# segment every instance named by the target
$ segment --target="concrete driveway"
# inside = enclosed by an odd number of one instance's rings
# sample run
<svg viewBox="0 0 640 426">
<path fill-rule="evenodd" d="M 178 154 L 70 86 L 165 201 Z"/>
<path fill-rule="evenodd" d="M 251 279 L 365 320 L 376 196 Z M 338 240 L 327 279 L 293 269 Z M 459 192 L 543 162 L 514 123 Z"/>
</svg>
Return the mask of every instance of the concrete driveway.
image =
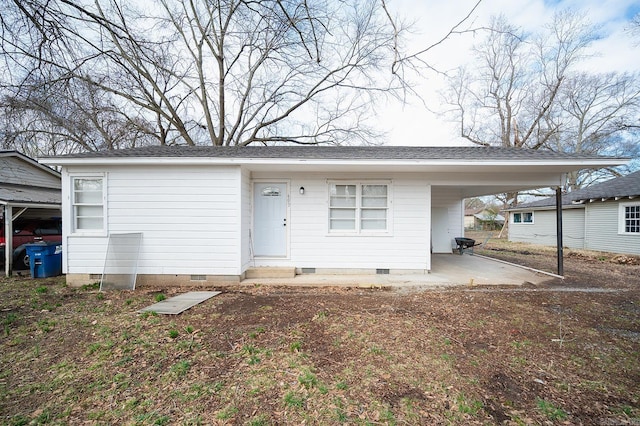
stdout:
<svg viewBox="0 0 640 426">
<path fill-rule="evenodd" d="M 519 286 L 526 283 L 539 284 L 554 278 L 553 274 L 547 274 L 479 255 L 436 254 L 432 256 L 432 271 L 428 274 L 353 275 L 349 274 L 337 275 L 331 275 L 309 274 L 297 275 L 293 278 L 255 278 L 242 280 L 242 285 L 270 285 L 315 286 L 384 287 L 419 287 L 430 288 L 449 287 L 467 285 L 508 285 Z"/>
</svg>

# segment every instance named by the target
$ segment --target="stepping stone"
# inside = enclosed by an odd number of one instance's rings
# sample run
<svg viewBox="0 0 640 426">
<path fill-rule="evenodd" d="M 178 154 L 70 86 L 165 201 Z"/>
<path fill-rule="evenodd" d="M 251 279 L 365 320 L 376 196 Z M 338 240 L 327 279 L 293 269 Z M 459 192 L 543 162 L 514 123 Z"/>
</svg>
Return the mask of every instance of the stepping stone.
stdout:
<svg viewBox="0 0 640 426">
<path fill-rule="evenodd" d="M 196 292 L 188 292 L 162 301 L 140 310 L 137 312 L 154 312 L 161 314 L 176 315 L 221 293 L 220 291 L 200 291 Z"/>
</svg>

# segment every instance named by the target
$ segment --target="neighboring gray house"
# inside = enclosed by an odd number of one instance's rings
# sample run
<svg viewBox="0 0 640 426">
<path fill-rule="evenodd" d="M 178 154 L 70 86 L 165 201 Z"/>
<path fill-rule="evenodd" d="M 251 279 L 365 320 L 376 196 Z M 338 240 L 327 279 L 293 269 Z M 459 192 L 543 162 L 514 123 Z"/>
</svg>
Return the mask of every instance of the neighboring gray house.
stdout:
<svg viewBox="0 0 640 426">
<path fill-rule="evenodd" d="M 503 226 L 505 219 L 501 214 L 494 213 L 490 210 L 481 208 L 482 209 L 470 210 L 465 210 L 464 225 L 465 229 L 470 230 L 494 230 L 499 229 Z"/>
<path fill-rule="evenodd" d="M 563 196 L 563 246 L 571 248 L 640 255 L 640 171 L 572 192 Z M 556 224 L 555 197 L 549 197 L 508 210 L 509 218 L 509 241 L 526 242 L 545 245 L 556 245 Z"/>
<path fill-rule="evenodd" d="M 39 219 L 55 217 L 60 217 L 61 199 L 61 181 L 60 174 L 54 170 L 39 163 L 35 160 L 14 150 L 0 150 L 0 228 L 0 258 L 6 275 L 10 275 L 12 259 L 11 250 L 6 250 L 6 246 L 12 246 L 13 224 L 16 219 Z"/>
</svg>

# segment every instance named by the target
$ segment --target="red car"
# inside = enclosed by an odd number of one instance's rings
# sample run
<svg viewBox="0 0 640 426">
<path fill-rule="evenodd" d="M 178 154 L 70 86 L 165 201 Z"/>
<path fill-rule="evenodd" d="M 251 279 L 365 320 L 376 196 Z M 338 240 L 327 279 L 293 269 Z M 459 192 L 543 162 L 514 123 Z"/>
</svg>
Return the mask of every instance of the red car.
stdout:
<svg viewBox="0 0 640 426">
<path fill-rule="evenodd" d="M 18 270 L 29 269 L 30 266 L 25 247 L 26 244 L 35 243 L 43 241 L 50 242 L 62 242 L 62 228 L 60 219 L 49 219 L 45 220 L 29 219 L 24 220 L 16 219 L 13 225 L 13 269 Z M 0 221 L 0 264 L 4 265 L 6 245 L 4 221 Z"/>
</svg>

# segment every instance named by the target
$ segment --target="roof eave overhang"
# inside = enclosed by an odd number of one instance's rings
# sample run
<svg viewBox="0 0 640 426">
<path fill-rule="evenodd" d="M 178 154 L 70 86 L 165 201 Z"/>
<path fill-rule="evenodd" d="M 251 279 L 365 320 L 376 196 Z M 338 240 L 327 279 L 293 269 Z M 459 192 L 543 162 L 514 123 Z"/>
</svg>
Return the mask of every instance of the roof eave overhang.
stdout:
<svg viewBox="0 0 640 426">
<path fill-rule="evenodd" d="M 0 200 L 0 205 L 4 205 L 13 207 L 24 208 L 42 208 L 61 209 L 61 203 L 49 203 L 45 202 L 43 203 L 27 201 L 16 201 Z"/>
<path fill-rule="evenodd" d="M 524 206 L 520 207 L 520 206 L 502 210 L 502 211 L 506 212 L 529 211 L 536 211 L 553 210 L 557 209 L 555 205 L 551 205 L 547 206 L 542 206 L 530 207 Z M 562 206 L 563 210 L 572 209 L 580 209 L 584 208 L 584 204 L 565 204 Z"/>
<path fill-rule="evenodd" d="M 463 167 L 468 171 L 486 171 L 498 167 L 502 170 L 518 170 L 524 167 L 538 171 L 565 172 L 586 168 L 598 168 L 616 166 L 626 163 L 628 159 L 608 158 L 603 159 L 549 160 L 501 160 L 479 159 L 429 159 L 399 160 L 390 159 L 370 160 L 346 159 L 302 159 L 280 158 L 276 159 L 254 158 L 179 157 L 145 157 L 73 158 L 51 157 L 40 159 L 44 163 L 49 165 L 70 166 L 96 166 L 101 165 L 110 166 L 195 165 L 243 166 L 251 170 L 263 171 L 280 169 L 287 170 L 293 170 L 298 169 L 306 171 L 317 170 L 332 170 L 347 169 L 354 171 L 374 170 L 379 171 L 423 171 L 427 169 L 431 171 L 456 171 Z"/>
</svg>

